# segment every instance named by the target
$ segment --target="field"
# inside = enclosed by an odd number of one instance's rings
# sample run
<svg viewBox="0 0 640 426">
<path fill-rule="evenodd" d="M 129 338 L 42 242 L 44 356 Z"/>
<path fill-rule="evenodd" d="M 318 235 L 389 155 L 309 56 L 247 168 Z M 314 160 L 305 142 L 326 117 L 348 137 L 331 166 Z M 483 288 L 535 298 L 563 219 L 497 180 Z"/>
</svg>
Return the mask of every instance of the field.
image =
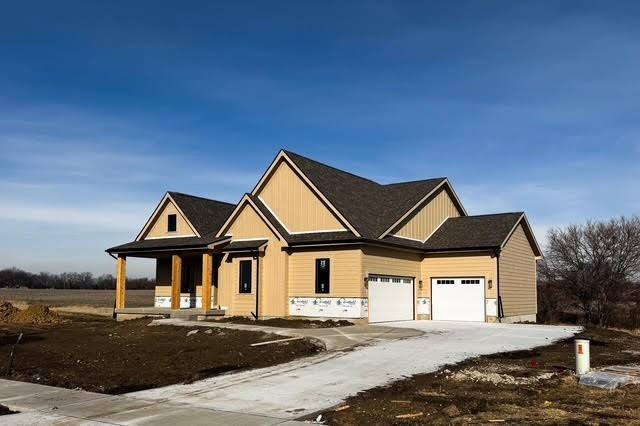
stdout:
<svg viewBox="0 0 640 426">
<path fill-rule="evenodd" d="M 5 288 L 0 288 L 0 301 L 8 301 L 19 308 L 29 304 L 41 304 L 46 305 L 57 311 L 66 312 L 74 312 L 103 315 L 111 315 L 113 310 L 115 298 L 115 290 L 74 290 L 50 289 Z M 154 300 L 154 290 L 126 290 L 126 307 L 134 307 L 153 306 Z"/>
</svg>

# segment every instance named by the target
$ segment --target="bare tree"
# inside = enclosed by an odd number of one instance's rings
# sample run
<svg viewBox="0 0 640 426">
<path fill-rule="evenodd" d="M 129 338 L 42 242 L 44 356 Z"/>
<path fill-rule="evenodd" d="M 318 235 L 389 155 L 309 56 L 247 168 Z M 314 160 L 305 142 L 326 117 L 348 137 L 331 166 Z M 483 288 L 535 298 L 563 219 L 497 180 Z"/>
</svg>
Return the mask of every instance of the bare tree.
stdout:
<svg viewBox="0 0 640 426">
<path fill-rule="evenodd" d="M 635 216 L 631 218 L 622 217 L 605 222 L 595 222 L 591 221 L 584 225 L 571 225 L 564 229 L 553 229 L 549 231 L 545 261 L 541 264 L 540 275 L 543 280 L 560 285 L 572 298 L 584 315 L 587 322 L 606 326 L 610 318 L 612 307 L 619 302 L 626 286 L 633 281 L 637 282 L 640 277 L 640 217 Z"/>
</svg>

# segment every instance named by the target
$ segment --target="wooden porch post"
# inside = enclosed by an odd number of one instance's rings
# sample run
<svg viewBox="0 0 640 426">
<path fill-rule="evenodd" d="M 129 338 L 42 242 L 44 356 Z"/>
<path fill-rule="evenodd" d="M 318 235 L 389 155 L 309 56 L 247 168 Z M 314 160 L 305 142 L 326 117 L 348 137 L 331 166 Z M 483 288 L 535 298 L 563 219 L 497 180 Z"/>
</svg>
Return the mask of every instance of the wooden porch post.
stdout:
<svg viewBox="0 0 640 426">
<path fill-rule="evenodd" d="M 117 259 L 116 287 L 116 309 L 120 309 L 125 308 L 125 298 L 126 276 L 126 256 L 119 255 Z"/>
<path fill-rule="evenodd" d="M 203 253 L 202 258 L 202 295 L 201 293 L 202 301 L 202 308 L 205 312 L 211 309 L 211 290 L 213 274 L 213 255 L 210 253 Z"/>
<path fill-rule="evenodd" d="M 181 282 L 182 278 L 182 259 L 180 255 L 172 255 L 172 267 L 171 284 L 172 288 L 171 295 L 171 309 L 176 310 L 180 309 Z"/>
</svg>

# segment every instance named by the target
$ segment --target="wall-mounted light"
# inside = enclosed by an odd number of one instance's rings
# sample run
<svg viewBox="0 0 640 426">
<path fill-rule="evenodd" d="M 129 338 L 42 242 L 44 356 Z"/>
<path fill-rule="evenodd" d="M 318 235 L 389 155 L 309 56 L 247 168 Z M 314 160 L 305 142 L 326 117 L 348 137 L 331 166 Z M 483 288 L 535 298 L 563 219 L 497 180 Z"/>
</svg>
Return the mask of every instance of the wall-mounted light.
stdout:
<svg viewBox="0 0 640 426">
<path fill-rule="evenodd" d="M 368 288 L 368 277 L 366 276 L 365 275 L 363 279 L 364 285 L 365 286 L 363 287 Z"/>
<path fill-rule="evenodd" d="M 422 289 L 423 287 L 423 281 L 421 280 L 419 280 L 419 288 Z"/>
<path fill-rule="evenodd" d="M 492 289 L 493 285 L 493 283 L 491 279 L 489 280 L 488 281 L 488 289 Z"/>
</svg>

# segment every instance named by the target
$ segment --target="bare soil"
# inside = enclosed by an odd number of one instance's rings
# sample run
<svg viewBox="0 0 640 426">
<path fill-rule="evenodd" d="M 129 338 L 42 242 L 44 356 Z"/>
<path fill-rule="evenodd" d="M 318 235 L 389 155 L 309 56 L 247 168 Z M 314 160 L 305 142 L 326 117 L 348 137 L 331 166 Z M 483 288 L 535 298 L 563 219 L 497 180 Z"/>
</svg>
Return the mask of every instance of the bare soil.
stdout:
<svg viewBox="0 0 640 426">
<path fill-rule="evenodd" d="M 319 352 L 321 348 L 309 339 L 252 347 L 252 343 L 280 338 L 266 333 L 204 327 L 189 328 L 165 325 L 149 326 L 150 320 L 144 319 L 119 322 L 96 316 L 64 315 L 65 322 L 54 324 L 32 324 L 0 322 L 0 377 L 10 379 L 103 393 L 116 394 L 197 380 L 229 371 L 270 366 Z M 12 373 L 7 372 L 10 350 L 21 332 L 25 334 L 16 349 Z"/>
<path fill-rule="evenodd" d="M 290 319 L 284 318 L 277 318 L 262 320 L 255 320 L 251 318 L 239 316 L 235 316 L 231 317 L 225 317 L 215 321 L 240 324 L 255 325 L 267 326 L 285 328 L 330 328 L 350 326 L 355 325 L 351 322 L 346 320 L 334 320 L 330 319 L 326 320 Z"/>
<path fill-rule="evenodd" d="M 575 376 L 573 338 L 548 346 L 528 351 L 520 351 L 480 357 L 428 374 L 419 375 L 364 392 L 347 400 L 345 404 L 323 414 L 323 418 L 331 425 L 451 424 L 632 424 L 640 424 L 640 386 L 629 386 L 612 391 L 603 390 L 579 385 Z M 622 364 L 640 363 L 640 357 L 632 351 L 640 351 L 640 338 L 627 332 L 593 328 L 586 331 L 581 337 L 591 339 L 591 367 Z"/>
</svg>

